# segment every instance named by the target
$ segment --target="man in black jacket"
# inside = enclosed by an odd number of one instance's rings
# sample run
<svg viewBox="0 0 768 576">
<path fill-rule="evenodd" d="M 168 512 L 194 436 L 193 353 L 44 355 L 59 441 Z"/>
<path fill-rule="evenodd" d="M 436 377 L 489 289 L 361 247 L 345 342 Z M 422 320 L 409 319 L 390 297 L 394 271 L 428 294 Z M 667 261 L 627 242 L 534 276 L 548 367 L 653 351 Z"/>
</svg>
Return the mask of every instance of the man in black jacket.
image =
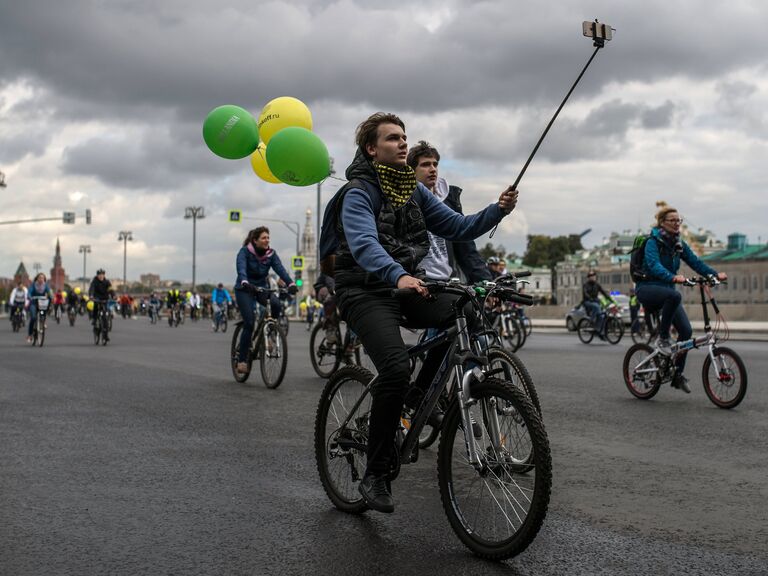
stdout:
<svg viewBox="0 0 768 576">
<path fill-rule="evenodd" d="M 430 250 L 421 264 L 426 271 L 427 278 L 435 280 L 447 280 L 453 277 L 459 277 L 461 271 L 468 282 L 472 283 L 484 280 L 492 280 L 491 274 L 477 250 L 474 240 L 466 241 L 448 241 L 429 232 Z M 423 140 L 408 151 L 407 164 L 414 170 L 417 181 L 421 182 L 437 199 L 457 213 L 463 214 L 460 198 L 462 189 L 455 186 L 449 186 L 445 179 L 439 177 L 438 168 L 440 157 L 438 150 Z"/>
</svg>

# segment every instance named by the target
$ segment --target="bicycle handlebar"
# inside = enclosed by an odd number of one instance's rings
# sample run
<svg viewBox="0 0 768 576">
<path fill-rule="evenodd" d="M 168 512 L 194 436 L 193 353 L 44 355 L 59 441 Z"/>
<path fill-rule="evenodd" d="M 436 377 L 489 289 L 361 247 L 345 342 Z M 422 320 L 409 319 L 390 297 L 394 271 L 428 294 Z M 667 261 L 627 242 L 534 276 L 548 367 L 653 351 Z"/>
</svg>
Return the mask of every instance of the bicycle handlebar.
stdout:
<svg viewBox="0 0 768 576">
<path fill-rule="evenodd" d="M 424 285 L 430 293 L 447 292 L 459 296 L 470 294 L 475 295 L 475 286 L 461 284 L 457 282 L 425 282 Z M 534 299 L 532 296 L 518 293 L 515 289 L 509 286 L 499 285 L 495 285 L 491 289 L 496 297 L 505 300 L 528 306 L 533 305 Z M 390 295 L 394 297 L 400 297 L 414 293 L 414 288 L 390 289 Z"/>
<path fill-rule="evenodd" d="M 716 276 L 712 275 L 705 277 L 698 277 L 686 278 L 682 285 L 693 287 L 691 286 L 701 285 L 716 286 L 720 284 L 724 284 L 727 283 L 727 280 L 720 281 Z"/>
</svg>

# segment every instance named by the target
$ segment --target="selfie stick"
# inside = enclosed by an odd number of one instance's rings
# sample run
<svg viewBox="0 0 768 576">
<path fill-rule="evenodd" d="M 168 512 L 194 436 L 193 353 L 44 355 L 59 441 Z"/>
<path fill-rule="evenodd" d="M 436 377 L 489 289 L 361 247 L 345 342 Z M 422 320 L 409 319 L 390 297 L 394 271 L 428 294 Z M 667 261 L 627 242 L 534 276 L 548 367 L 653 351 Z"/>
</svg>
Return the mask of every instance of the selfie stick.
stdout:
<svg viewBox="0 0 768 576">
<path fill-rule="evenodd" d="M 605 24 L 600 24 L 597 19 L 593 22 L 587 21 L 583 22 L 583 32 L 585 36 L 592 37 L 594 41 L 593 45 L 595 49 L 588 61 L 566 95 L 542 134 L 512 186 L 512 190 L 516 190 L 518 185 L 532 160 L 557 117 L 599 50 L 604 47 L 605 40 L 611 40 L 613 28 Z M 493 237 L 498 225 L 496 225 L 491 232 L 489 237 Z"/>
</svg>

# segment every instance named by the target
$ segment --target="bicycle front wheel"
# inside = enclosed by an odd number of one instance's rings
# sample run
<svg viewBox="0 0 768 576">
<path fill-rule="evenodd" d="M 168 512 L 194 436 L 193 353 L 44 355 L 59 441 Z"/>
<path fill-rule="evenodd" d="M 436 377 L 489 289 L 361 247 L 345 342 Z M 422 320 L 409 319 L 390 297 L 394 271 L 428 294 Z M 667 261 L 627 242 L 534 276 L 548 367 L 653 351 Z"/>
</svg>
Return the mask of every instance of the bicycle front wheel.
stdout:
<svg viewBox="0 0 768 576">
<path fill-rule="evenodd" d="M 327 381 L 318 405 L 315 423 L 315 452 L 317 468 L 323 488 L 335 507 L 345 512 L 359 514 L 369 509 L 357 489 L 366 469 L 370 413 L 372 398 L 366 389 L 373 375 L 359 366 L 347 366 L 339 370 Z"/>
<path fill-rule="evenodd" d="M 285 334 L 275 321 L 269 321 L 263 326 L 260 345 L 261 346 L 260 355 L 260 369 L 263 381 L 268 388 L 273 389 L 278 387 L 283 380 L 287 364 L 287 343 Z"/>
<path fill-rule="evenodd" d="M 747 390 L 747 370 L 742 360 L 735 351 L 728 348 L 718 348 L 713 351 L 715 358 L 714 364 L 710 356 L 705 359 L 702 372 L 702 378 L 705 391 L 709 399 L 717 406 L 724 409 L 735 408 L 743 399 Z"/>
<path fill-rule="evenodd" d="M 542 415 L 540 401 L 531 376 L 524 364 L 515 354 L 499 348 L 491 348 L 488 353 L 489 369 L 486 375 L 491 376 L 512 384 L 524 392 L 531 402 L 540 416 Z"/>
<path fill-rule="evenodd" d="M 478 401 L 470 408 L 472 419 L 481 426 L 473 426 L 467 435 L 474 446 L 480 461 L 478 468 L 470 464 L 458 402 L 453 402 L 445 418 L 438 456 L 438 477 L 443 507 L 453 530 L 464 544 L 478 556 L 500 561 L 515 556 L 527 548 L 539 531 L 546 515 L 551 489 L 551 457 L 547 434 L 536 410 L 522 391 L 503 381 L 491 378 L 472 386 L 472 397 Z"/>
<path fill-rule="evenodd" d="M 242 323 L 238 323 L 233 333 L 231 346 L 230 359 L 231 369 L 235 380 L 239 383 L 243 383 L 247 381 L 252 369 L 252 358 L 250 353 L 246 357 L 246 361 L 247 367 L 245 372 L 239 372 L 237 369 L 237 365 L 239 361 L 240 341 L 242 329 Z"/>
<path fill-rule="evenodd" d="M 607 341 L 611 344 L 615 345 L 622 339 L 624 331 L 623 323 L 620 318 L 610 317 L 606 319 L 605 335 Z"/>
</svg>

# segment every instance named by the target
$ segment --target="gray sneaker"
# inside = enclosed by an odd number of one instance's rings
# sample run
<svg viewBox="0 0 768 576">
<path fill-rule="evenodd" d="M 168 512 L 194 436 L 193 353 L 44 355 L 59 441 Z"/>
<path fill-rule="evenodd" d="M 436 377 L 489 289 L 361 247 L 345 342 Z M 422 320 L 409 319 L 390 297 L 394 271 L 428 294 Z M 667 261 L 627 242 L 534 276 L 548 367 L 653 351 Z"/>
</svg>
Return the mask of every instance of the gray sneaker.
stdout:
<svg viewBox="0 0 768 576">
<path fill-rule="evenodd" d="M 672 345 L 669 338 L 663 338 L 659 337 L 656 343 L 656 347 L 658 348 L 660 352 L 666 355 L 672 355 Z"/>
<path fill-rule="evenodd" d="M 672 383 L 673 387 L 683 390 L 686 393 L 691 393 L 691 391 L 688 380 L 685 376 L 681 374 L 677 374 L 673 379 Z"/>
</svg>

